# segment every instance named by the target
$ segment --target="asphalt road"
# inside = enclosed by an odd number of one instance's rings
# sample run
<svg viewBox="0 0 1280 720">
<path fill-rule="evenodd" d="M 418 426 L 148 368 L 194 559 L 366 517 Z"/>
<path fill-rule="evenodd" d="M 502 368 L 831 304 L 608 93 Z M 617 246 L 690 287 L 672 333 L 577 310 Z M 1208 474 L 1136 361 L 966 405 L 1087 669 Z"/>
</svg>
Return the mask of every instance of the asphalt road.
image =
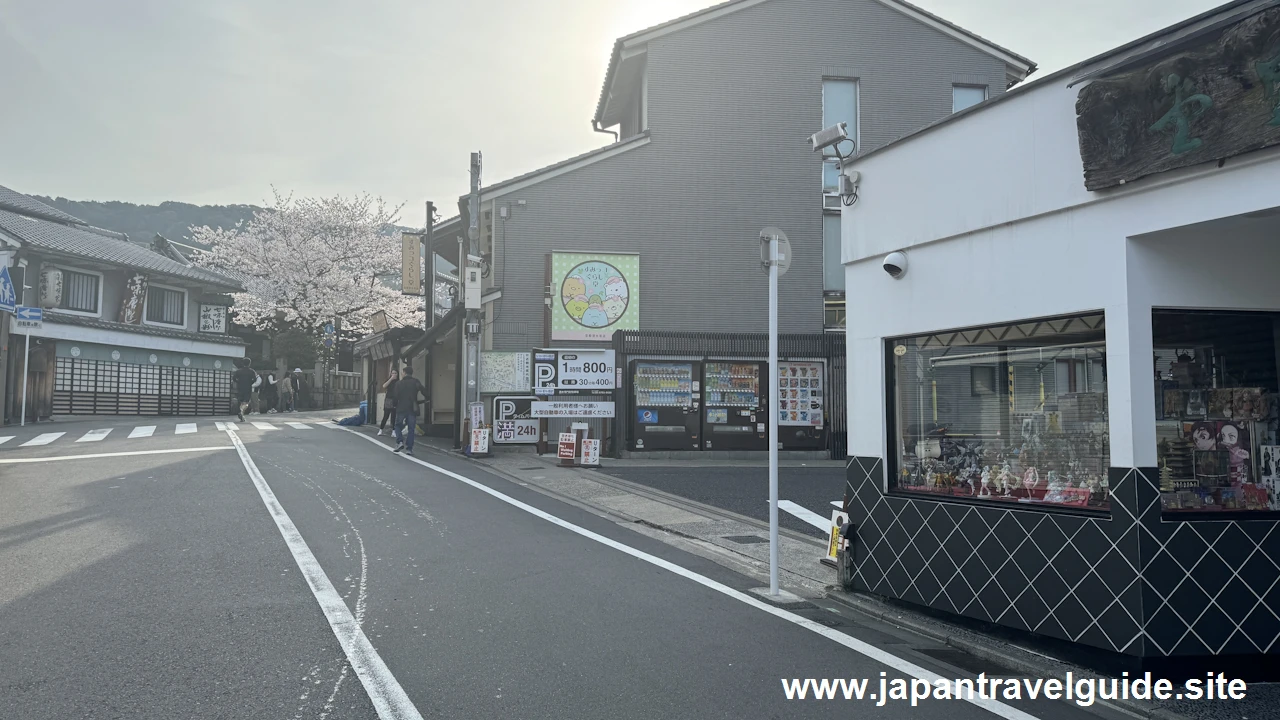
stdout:
<svg viewBox="0 0 1280 720">
<path fill-rule="evenodd" d="M 926 701 L 917 709 L 904 702 L 787 701 L 781 678 L 858 678 L 903 677 L 910 663 L 950 677 L 972 674 L 929 657 L 930 642 L 812 605 L 789 613 L 769 612 L 743 594 L 756 583 L 715 563 L 488 473 L 463 459 L 420 448 L 419 456 L 435 468 L 392 454 L 385 444 L 302 417 L 298 428 L 269 415 L 270 430 L 241 423 L 222 433 L 201 418 L 195 431 L 176 435 L 174 421 L 158 421 L 151 437 L 127 438 L 137 422 L 80 423 L 54 428 L 67 434 L 43 446 L 23 446 L 37 431 L 3 430 L 0 449 L 0 716 L 28 718 L 361 718 L 388 717 L 639 718 L 670 717 L 727 718 L 822 717 L 845 711 L 885 718 L 979 718 L 993 715 L 967 702 Z M 326 610 L 354 618 L 373 653 L 352 666 L 313 590 L 323 585 L 314 574 L 304 577 L 291 550 L 303 545 L 342 599 Z M 1016 720 L 1084 717 L 1082 710 L 1044 701 L 1013 703 L 1034 715 L 1003 714 Z M 247 468 L 256 468 L 274 501 L 265 503 Z M 75 442 L 91 429 L 113 427 L 103 440 Z M 399 691 L 407 706 L 379 704 Z M 338 630 L 346 638 L 359 636 L 349 623 Z M 297 528 L 282 535 L 277 520 Z"/>
<path fill-rule="evenodd" d="M 603 471 L 612 476 L 763 521 L 768 521 L 768 470 L 761 467 L 717 467 L 641 466 L 619 467 L 620 463 L 611 463 Z M 828 520 L 837 508 L 830 503 L 843 500 L 846 481 L 845 468 L 821 466 L 817 467 L 780 467 L 779 472 L 779 500 L 792 502 Z M 785 511 L 779 513 L 780 526 L 825 539 L 829 533 Z"/>
</svg>

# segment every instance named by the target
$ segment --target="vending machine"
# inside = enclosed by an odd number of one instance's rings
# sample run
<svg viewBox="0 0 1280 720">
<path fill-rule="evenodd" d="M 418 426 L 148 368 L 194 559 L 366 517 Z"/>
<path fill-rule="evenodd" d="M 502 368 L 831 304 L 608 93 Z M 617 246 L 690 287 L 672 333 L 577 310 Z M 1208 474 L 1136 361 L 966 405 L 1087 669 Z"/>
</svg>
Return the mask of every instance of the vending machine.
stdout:
<svg viewBox="0 0 1280 720">
<path fill-rule="evenodd" d="M 821 450 L 827 447 L 828 424 L 826 420 L 827 390 L 826 364 L 822 361 L 780 361 L 778 375 L 774 384 L 776 400 L 775 407 L 779 422 L 779 440 L 784 450 Z"/>
<path fill-rule="evenodd" d="M 699 419 L 699 380 L 700 362 L 632 361 L 631 366 L 634 399 L 629 446 L 632 451 L 677 450 L 698 450 L 701 429 Z"/>
<path fill-rule="evenodd" d="M 744 361 L 718 361 L 704 363 L 702 384 L 705 408 L 702 414 L 702 449 L 707 450 L 768 450 L 767 405 L 762 389 L 762 380 L 767 377 L 767 363 Z"/>
</svg>

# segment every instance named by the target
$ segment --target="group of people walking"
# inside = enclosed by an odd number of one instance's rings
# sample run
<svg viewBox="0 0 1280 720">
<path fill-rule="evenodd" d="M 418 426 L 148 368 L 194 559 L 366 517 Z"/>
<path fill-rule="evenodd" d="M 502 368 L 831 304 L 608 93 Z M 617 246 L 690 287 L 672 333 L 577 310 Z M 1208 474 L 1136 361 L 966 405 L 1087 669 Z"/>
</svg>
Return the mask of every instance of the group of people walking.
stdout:
<svg viewBox="0 0 1280 720">
<path fill-rule="evenodd" d="M 393 452 L 401 453 L 412 456 L 418 416 L 419 396 L 424 401 L 428 400 L 423 384 L 413 376 L 413 368 L 405 367 L 401 373 L 392 368 L 388 381 L 382 386 L 385 391 L 384 409 L 378 432 L 379 437 L 384 434 L 388 418 L 391 422 L 392 431 L 398 443 Z"/>
<path fill-rule="evenodd" d="M 297 402 L 304 385 L 301 369 L 297 368 L 291 373 L 278 378 L 273 370 L 262 375 L 252 368 L 250 359 L 246 357 L 236 360 L 237 368 L 232 377 L 237 403 L 237 417 L 244 422 L 246 414 L 255 414 L 285 412 L 296 412 Z"/>
</svg>

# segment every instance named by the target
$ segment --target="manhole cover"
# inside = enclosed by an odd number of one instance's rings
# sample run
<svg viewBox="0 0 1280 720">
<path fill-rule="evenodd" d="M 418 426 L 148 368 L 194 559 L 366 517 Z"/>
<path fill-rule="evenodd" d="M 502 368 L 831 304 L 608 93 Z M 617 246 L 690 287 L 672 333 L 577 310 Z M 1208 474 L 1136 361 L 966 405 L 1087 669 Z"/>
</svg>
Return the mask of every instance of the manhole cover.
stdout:
<svg viewBox="0 0 1280 720">
<path fill-rule="evenodd" d="M 945 648 L 928 648 L 918 649 L 919 652 L 956 667 L 975 674 L 984 673 L 988 675 L 1005 675 L 1011 673 L 1009 669 L 1000 665 L 955 648 L 947 647 Z"/>
<path fill-rule="evenodd" d="M 722 538 L 739 544 L 750 544 L 769 543 L 768 539 L 759 536 L 743 535 L 741 536 L 725 536 Z"/>
</svg>

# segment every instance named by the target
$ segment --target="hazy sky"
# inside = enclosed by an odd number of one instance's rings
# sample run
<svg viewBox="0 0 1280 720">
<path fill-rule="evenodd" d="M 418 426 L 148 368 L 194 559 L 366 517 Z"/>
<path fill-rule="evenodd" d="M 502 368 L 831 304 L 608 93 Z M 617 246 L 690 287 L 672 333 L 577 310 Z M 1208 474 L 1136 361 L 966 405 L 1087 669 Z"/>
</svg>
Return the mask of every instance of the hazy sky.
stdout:
<svg viewBox="0 0 1280 720">
<path fill-rule="evenodd" d="M 709 0 L 56 0 L 0 0 L 0 184 L 28 193 L 131 202 L 264 203 L 273 185 L 302 194 L 370 192 L 405 205 L 405 224 L 422 224 L 424 199 L 434 199 L 450 216 L 467 187 L 468 152 L 477 148 L 485 153 L 485 183 L 493 183 L 605 144 L 612 138 L 591 132 L 590 125 L 614 38 L 716 3 Z M 1038 62 L 1038 77 L 1220 4 L 1205 0 L 916 0 L 916 4 Z"/>
</svg>

